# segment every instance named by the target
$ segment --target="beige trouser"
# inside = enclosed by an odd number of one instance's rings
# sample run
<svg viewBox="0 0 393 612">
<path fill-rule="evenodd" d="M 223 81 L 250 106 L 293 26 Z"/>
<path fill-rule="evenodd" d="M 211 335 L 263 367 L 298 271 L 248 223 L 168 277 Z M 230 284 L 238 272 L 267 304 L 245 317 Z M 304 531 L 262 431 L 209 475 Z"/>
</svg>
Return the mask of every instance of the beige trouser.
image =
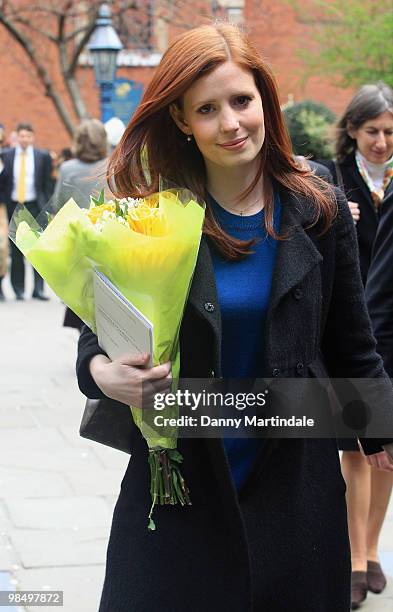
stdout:
<svg viewBox="0 0 393 612">
<path fill-rule="evenodd" d="M 0 203 L 0 278 L 5 276 L 7 269 L 7 264 L 9 247 L 8 234 L 8 219 L 6 206 L 2 203 Z"/>
</svg>

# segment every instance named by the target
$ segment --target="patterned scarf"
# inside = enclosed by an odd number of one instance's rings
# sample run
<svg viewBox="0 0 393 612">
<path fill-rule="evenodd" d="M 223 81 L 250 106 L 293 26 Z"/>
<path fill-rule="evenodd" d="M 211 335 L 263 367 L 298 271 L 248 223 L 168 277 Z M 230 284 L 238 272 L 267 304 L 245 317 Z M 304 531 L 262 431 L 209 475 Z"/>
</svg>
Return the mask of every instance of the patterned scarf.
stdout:
<svg viewBox="0 0 393 612">
<path fill-rule="evenodd" d="M 393 156 L 387 161 L 383 165 L 385 169 L 383 181 L 381 188 L 377 188 L 369 173 L 367 166 L 362 156 L 356 151 L 355 157 L 359 172 L 367 186 L 370 192 L 376 209 L 378 209 L 384 197 L 385 192 L 393 177 Z"/>
</svg>

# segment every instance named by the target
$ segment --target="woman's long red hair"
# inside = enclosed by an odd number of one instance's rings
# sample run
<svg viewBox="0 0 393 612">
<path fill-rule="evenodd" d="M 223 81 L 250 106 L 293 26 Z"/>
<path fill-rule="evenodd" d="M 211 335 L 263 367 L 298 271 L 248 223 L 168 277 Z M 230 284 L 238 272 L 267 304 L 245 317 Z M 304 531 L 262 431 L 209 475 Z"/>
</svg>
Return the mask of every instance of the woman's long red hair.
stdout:
<svg viewBox="0 0 393 612">
<path fill-rule="evenodd" d="M 159 190 L 159 176 L 180 187 L 187 187 L 203 200 L 207 200 L 205 167 L 202 155 L 194 142 L 189 143 L 170 115 L 169 108 L 171 104 L 181 105 L 183 93 L 199 78 L 211 72 L 219 65 L 229 60 L 252 72 L 263 102 L 265 129 L 265 138 L 261 153 L 260 173 L 267 179 L 264 183 L 268 186 L 272 180 L 297 194 L 306 196 L 313 202 L 315 210 L 314 223 L 323 217 L 325 229 L 329 227 L 336 213 L 335 202 L 331 188 L 309 170 L 301 169 L 294 160 L 290 141 L 281 112 L 276 83 L 271 71 L 245 35 L 235 25 L 223 24 L 201 26 L 182 34 L 173 40 L 163 57 L 142 99 L 109 163 L 108 178 L 116 197 L 143 197 Z M 209 235 L 220 252 L 228 259 L 238 259 L 249 253 L 250 242 L 243 242 L 228 236 L 217 224 L 208 205 L 206 213 L 204 232 Z M 265 190 L 265 222 L 268 233 L 277 238 L 273 226 L 273 195 L 267 186 Z M 258 182 L 259 174 L 241 197 L 248 195 Z"/>
</svg>

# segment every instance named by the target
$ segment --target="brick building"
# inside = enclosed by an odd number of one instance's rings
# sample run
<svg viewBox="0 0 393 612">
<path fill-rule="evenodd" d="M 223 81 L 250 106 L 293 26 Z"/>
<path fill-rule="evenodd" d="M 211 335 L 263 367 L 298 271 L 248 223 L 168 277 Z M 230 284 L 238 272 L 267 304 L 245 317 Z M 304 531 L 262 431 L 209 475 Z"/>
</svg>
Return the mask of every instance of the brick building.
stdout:
<svg viewBox="0 0 393 612">
<path fill-rule="evenodd" d="M 300 20 L 286 0 L 174 0 L 146 0 L 139 3 L 139 12 L 117 22 L 116 27 L 128 47 L 120 53 L 118 75 L 147 84 L 160 56 L 173 36 L 189 27 L 208 22 L 213 18 L 229 18 L 233 21 L 244 23 L 256 45 L 273 68 L 278 80 L 283 104 L 292 95 L 296 101 L 307 97 L 326 103 L 335 113 L 339 113 L 349 98 L 350 92 L 333 87 L 327 80 L 320 78 L 309 79 L 304 86 L 300 84 L 304 68 L 296 52 L 309 37 L 313 22 L 312 15 Z M 8 134 L 19 120 L 29 120 L 35 125 L 37 145 L 57 151 L 70 144 L 70 137 L 56 112 L 50 99 L 44 95 L 42 86 L 38 84 L 35 72 L 25 53 L 0 23 L 0 51 L 2 59 L 2 77 L 0 81 L 1 119 Z M 99 96 L 91 66 L 86 55 L 82 55 L 77 75 L 83 98 L 92 116 L 99 117 Z M 47 64 L 66 106 L 72 114 L 71 106 L 59 76 L 56 72 L 57 61 L 55 50 L 49 47 L 45 49 L 41 46 L 38 52 L 47 54 Z"/>
</svg>

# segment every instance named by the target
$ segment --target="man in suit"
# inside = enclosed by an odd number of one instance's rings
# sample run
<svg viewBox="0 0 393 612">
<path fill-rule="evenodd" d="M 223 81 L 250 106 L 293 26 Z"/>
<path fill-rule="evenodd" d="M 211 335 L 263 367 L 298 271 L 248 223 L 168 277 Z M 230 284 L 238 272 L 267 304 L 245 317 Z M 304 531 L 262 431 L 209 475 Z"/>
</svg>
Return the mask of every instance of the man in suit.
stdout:
<svg viewBox="0 0 393 612">
<path fill-rule="evenodd" d="M 0 175 L 0 190 L 6 204 L 9 218 L 11 217 L 17 203 L 24 205 L 35 219 L 46 205 L 51 195 L 51 176 L 52 162 L 48 152 L 34 148 L 34 132 L 32 126 L 28 123 L 21 123 L 16 127 L 17 139 L 17 146 L 13 149 L 5 150 L 1 155 L 3 166 L 3 170 Z M 11 282 L 17 300 L 24 300 L 25 276 L 24 257 L 11 240 Z M 32 297 L 41 300 L 49 299 L 43 294 L 43 280 L 34 269 L 34 289 Z"/>
</svg>

